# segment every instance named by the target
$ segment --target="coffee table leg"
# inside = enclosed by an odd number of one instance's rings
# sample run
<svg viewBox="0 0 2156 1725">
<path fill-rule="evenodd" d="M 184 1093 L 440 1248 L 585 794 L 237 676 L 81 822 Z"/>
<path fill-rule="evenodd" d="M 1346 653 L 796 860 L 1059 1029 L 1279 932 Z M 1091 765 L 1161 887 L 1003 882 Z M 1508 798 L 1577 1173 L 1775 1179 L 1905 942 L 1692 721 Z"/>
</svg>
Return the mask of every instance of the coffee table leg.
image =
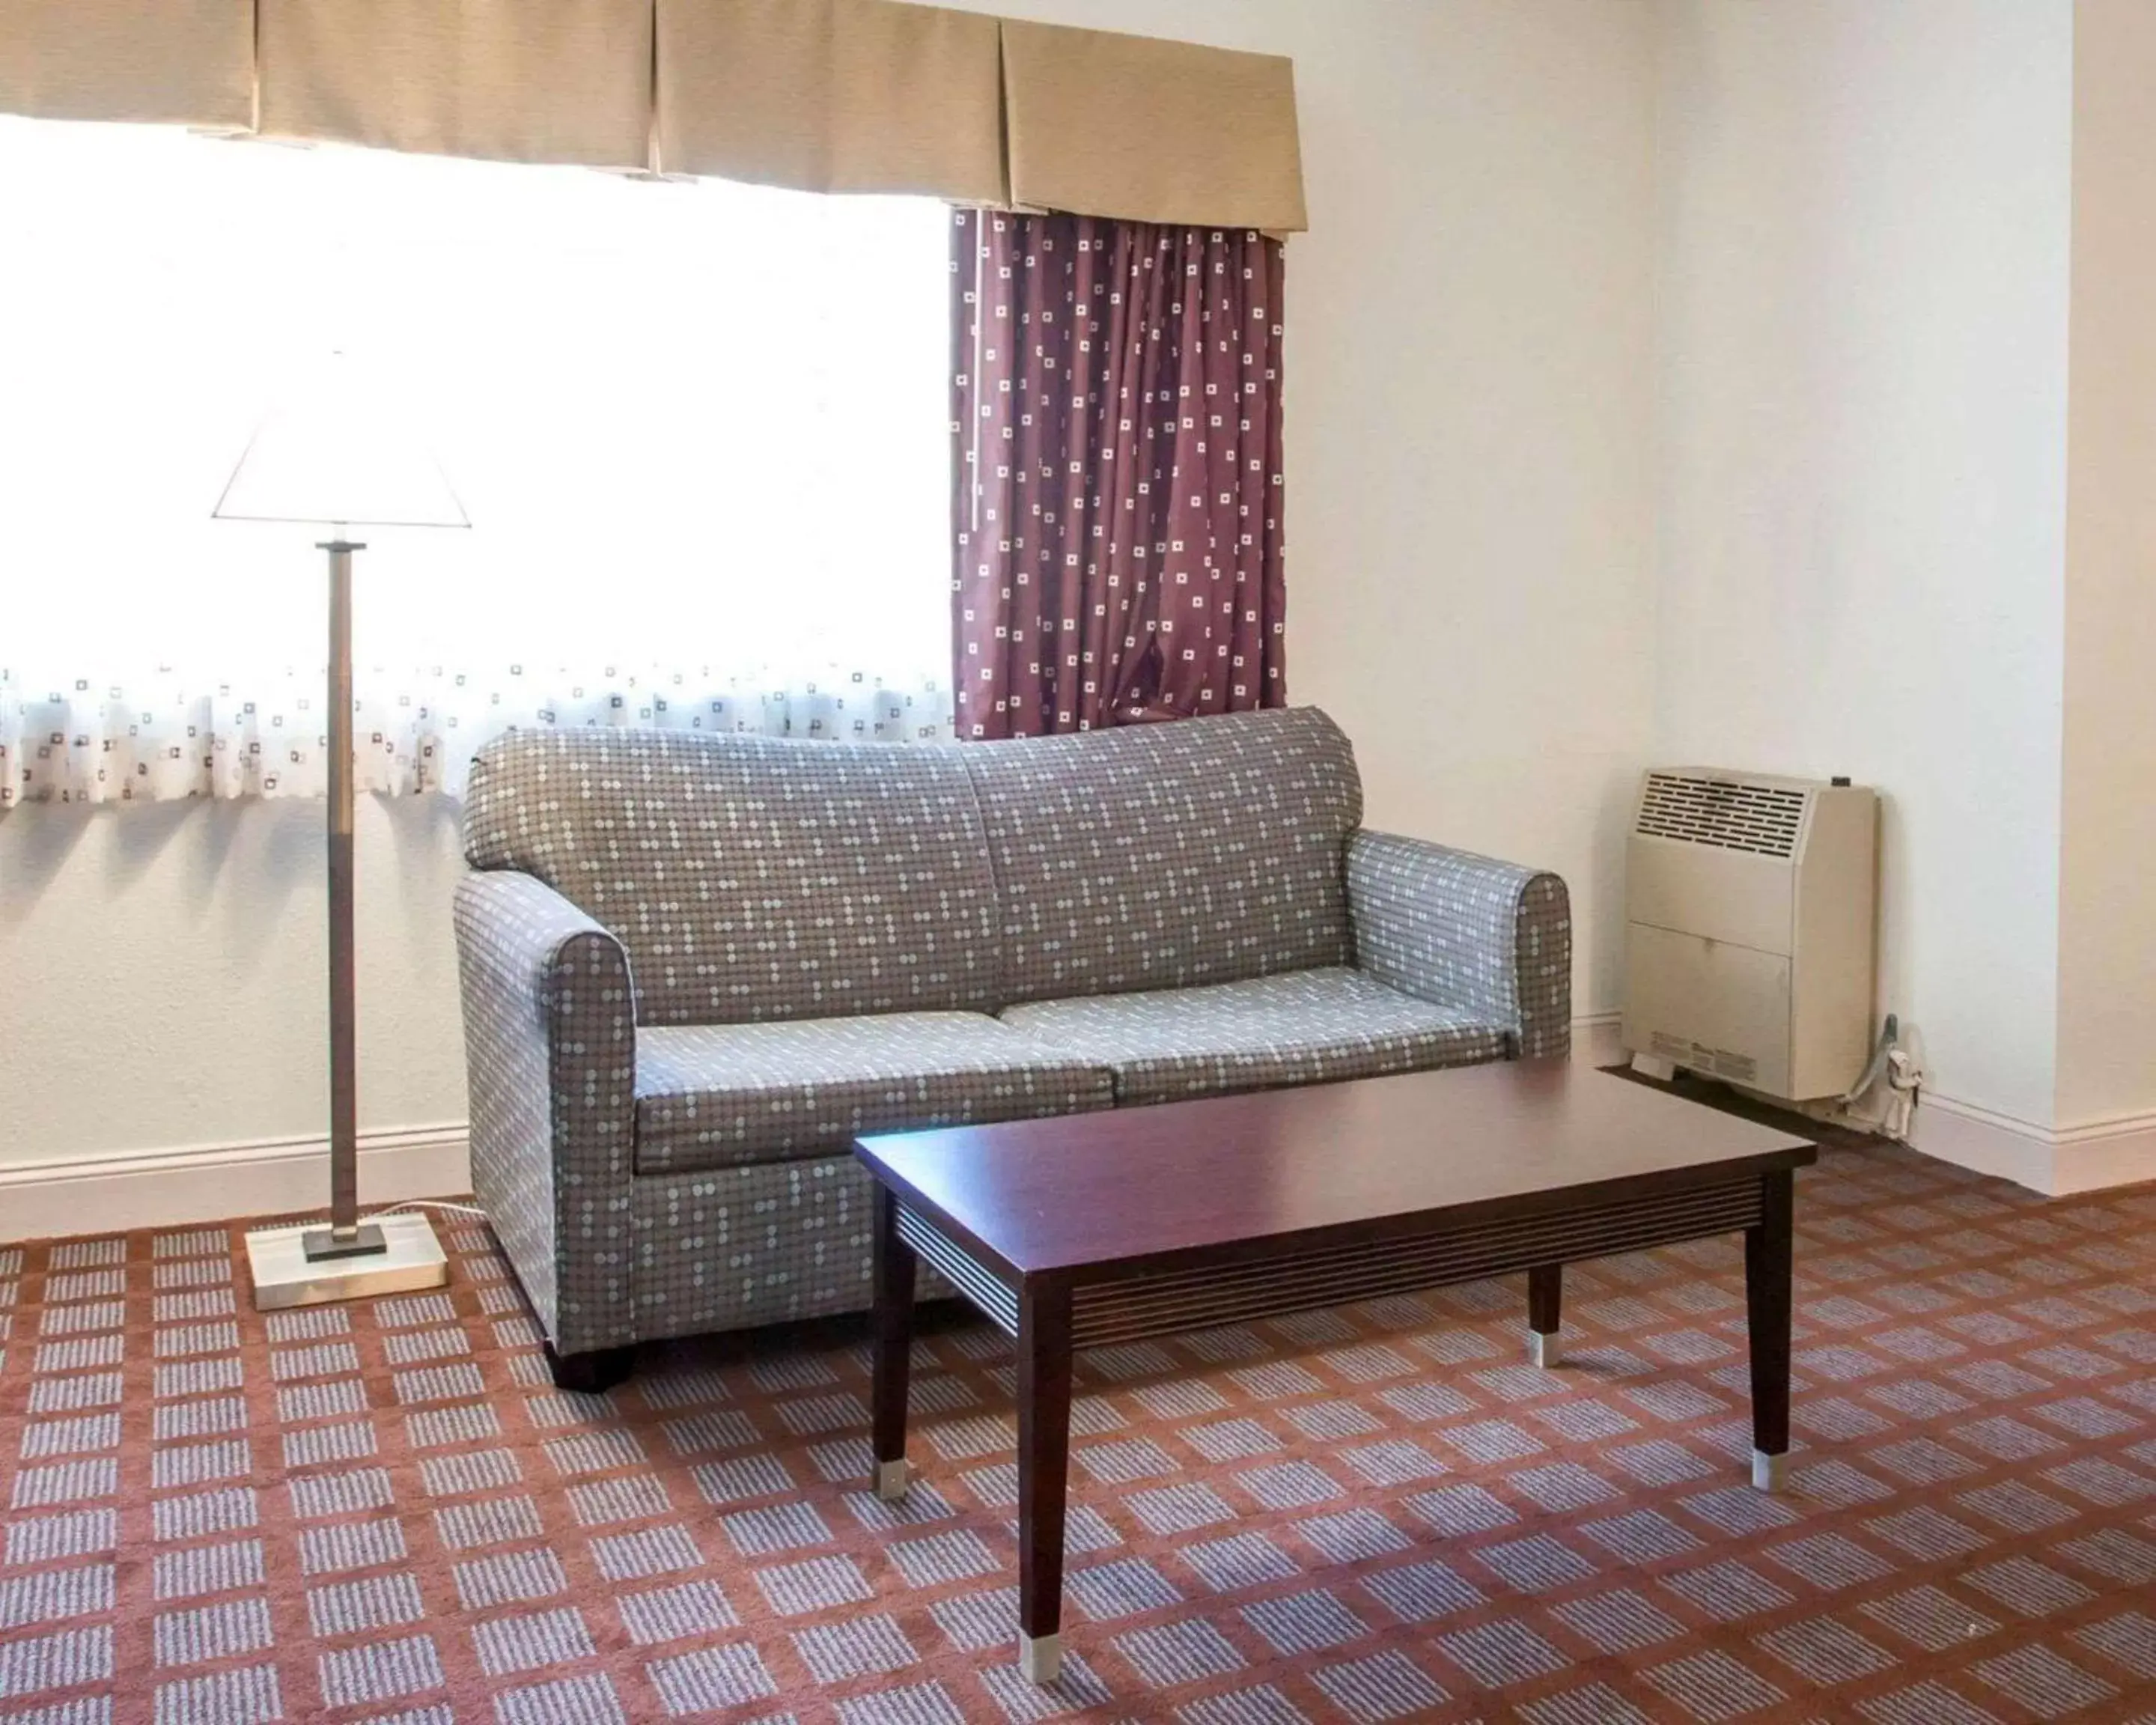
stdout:
<svg viewBox="0 0 2156 1725">
<path fill-rule="evenodd" d="M 1534 1266 L 1529 1272 L 1530 1359 L 1534 1365 L 1545 1368 L 1558 1364 L 1559 1353 L 1558 1335 L 1560 1329 L 1563 1266 L 1558 1265 Z"/>
<path fill-rule="evenodd" d="M 1019 1665 L 1023 1676 L 1036 1684 L 1052 1683 L 1060 1673 L 1060 1627 L 1072 1368 L 1068 1290 L 1028 1291 L 1022 1305 L 1017 1358 L 1020 1570 Z"/>
<path fill-rule="evenodd" d="M 1789 1440 L 1790 1370 L 1792 1346 L 1794 1181 L 1792 1173 L 1784 1171 L 1762 1176 L 1762 1219 L 1745 1234 L 1745 1262 L 1751 1384 L 1753 1418 L 1753 1485 L 1762 1491 L 1779 1491 L 1784 1481 Z"/>
<path fill-rule="evenodd" d="M 916 1255 L 896 1234 L 897 1202 L 888 1188 L 877 1187 L 872 1250 L 874 1330 L 872 1376 L 872 1442 L 875 1466 L 875 1487 L 878 1498 L 894 1502 L 905 1497 L 908 1483 L 906 1442 Z"/>
</svg>

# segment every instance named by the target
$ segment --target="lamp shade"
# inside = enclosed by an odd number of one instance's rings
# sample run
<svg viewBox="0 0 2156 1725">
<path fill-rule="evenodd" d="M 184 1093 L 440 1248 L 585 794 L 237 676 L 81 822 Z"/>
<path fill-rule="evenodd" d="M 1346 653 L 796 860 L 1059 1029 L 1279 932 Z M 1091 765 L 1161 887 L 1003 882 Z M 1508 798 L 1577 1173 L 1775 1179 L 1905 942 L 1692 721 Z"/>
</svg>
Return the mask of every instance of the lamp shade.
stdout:
<svg viewBox="0 0 2156 1725">
<path fill-rule="evenodd" d="M 410 403 L 338 352 L 264 418 L 251 439 L 212 514 L 217 519 L 318 523 L 339 526 L 470 527 L 470 520 L 428 442 L 418 434 Z"/>
</svg>

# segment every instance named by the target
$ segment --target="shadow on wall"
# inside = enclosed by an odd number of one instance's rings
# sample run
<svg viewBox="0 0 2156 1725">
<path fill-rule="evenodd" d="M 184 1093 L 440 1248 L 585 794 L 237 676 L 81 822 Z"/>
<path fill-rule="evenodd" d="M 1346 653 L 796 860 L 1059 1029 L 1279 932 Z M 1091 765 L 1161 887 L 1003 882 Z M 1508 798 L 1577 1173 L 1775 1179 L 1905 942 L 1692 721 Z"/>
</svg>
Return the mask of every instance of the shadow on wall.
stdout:
<svg viewBox="0 0 2156 1725">
<path fill-rule="evenodd" d="M 161 891 L 182 914 L 192 905 L 205 917 L 223 906 L 239 924 L 229 932 L 242 936 L 276 915 L 287 899 L 323 875 L 325 852 L 321 803 L 224 802 L 192 798 L 177 802 L 110 804 L 31 804 L 0 816 L 0 925 L 20 932 L 43 919 L 54 895 L 66 897 L 64 933 L 71 943 L 95 944 L 100 930 L 82 916 L 86 904 L 117 902 L 159 880 Z M 90 889 L 81 876 L 84 869 L 96 870 L 100 884 Z"/>
<path fill-rule="evenodd" d="M 129 962 L 154 968 L 158 957 L 136 917 L 99 914 L 138 896 L 150 897 L 181 926 L 228 941 L 231 953 L 262 963 L 270 957 L 264 935 L 290 915 L 305 916 L 325 897 L 325 804 L 317 799 L 189 799 L 166 803 L 25 805 L 0 815 L 0 933 L 13 937 L 15 963 L 34 978 L 38 964 L 87 957 L 107 939 L 131 941 Z M 437 856 L 456 849 L 462 805 L 446 796 L 362 797 L 361 845 L 381 847 L 386 826 L 390 854 L 361 859 L 361 875 L 376 918 L 403 924 L 441 915 Z"/>
<path fill-rule="evenodd" d="M 436 907 L 437 901 L 431 889 L 434 870 L 434 859 L 445 850 L 461 855 L 462 801 L 444 794 L 431 793 L 418 796 L 374 798 L 389 824 L 398 865 L 390 872 L 400 916 Z M 430 887 L 423 898 L 416 886 L 424 880 Z"/>
<path fill-rule="evenodd" d="M 1640 795 L 1640 783 L 1646 768 L 1629 775 L 1613 772 L 1605 778 L 1597 810 L 1593 843 L 1596 880 L 1614 882 L 1619 890 L 1609 909 L 1621 923 L 1627 845 Z M 1622 936 L 1617 942 L 1618 962 L 1622 966 Z M 1575 943 L 1580 938 L 1575 928 Z"/>
</svg>

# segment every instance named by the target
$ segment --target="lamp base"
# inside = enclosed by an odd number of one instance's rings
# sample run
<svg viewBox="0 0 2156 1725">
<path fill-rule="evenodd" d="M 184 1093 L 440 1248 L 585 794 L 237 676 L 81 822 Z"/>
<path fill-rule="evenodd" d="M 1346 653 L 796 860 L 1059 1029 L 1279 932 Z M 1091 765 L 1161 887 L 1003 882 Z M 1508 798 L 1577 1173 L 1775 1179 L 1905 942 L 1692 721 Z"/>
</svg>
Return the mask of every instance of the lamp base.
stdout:
<svg viewBox="0 0 2156 1725">
<path fill-rule="evenodd" d="M 303 1236 L 303 1253 L 310 1263 L 380 1255 L 388 1249 L 379 1225 L 370 1223 L 357 1226 L 351 1239 L 339 1241 L 332 1228 L 310 1229 Z"/>
<path fill-rule="evenodd" d="M 319 1224 L 287 1225 L 249 1232 L 245 1240 L 258 1312 L 429 1289 L 445 1285 L 449 1279 L 446 1257 L 425 1214 L 406 1212 L 379 1217 L 361 1231 L 378 1235 L 379 1244 L 329 1244 L 329 1230 Z M 314 1250 L 317 1240 L 327 1244 L 327 1252 Z"/>
</svg>

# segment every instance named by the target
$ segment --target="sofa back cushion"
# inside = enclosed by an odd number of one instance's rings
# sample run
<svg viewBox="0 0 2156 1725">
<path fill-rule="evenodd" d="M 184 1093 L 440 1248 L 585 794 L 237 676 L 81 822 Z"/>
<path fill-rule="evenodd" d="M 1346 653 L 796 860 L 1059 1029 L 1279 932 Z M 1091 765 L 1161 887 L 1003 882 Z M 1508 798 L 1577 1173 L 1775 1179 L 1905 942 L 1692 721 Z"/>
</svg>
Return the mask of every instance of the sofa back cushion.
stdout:
<svg viewBox="0 0 2156 1725">
<path fill-rule="evenodd" d="M 1353 963 L 1344 880 L 1345 842 L 1361 821 L 1361 787 L 1348 741 L 1322 711 L 1306 708 L 1251 712 L 1044 738 L 963 744 L 957 749 L 978 793 L 999 900 L 1003 995 L 1009 1002 L 1232 982 L 1282 971 Z"/>
<path fill-rule="evenodd" d="M 539 877 L 614 932 L 628 949 L 640 1024 L 734 1023 L 900 1011 L 993 1010 L 998 1005 L 994 886 L 975 798 L 958 750 L 649 730 L 514 731 L 483 748 L 475 760 L 465 810 L 465 856 L 476 869 L 515 869 Z"/>
</svg>

